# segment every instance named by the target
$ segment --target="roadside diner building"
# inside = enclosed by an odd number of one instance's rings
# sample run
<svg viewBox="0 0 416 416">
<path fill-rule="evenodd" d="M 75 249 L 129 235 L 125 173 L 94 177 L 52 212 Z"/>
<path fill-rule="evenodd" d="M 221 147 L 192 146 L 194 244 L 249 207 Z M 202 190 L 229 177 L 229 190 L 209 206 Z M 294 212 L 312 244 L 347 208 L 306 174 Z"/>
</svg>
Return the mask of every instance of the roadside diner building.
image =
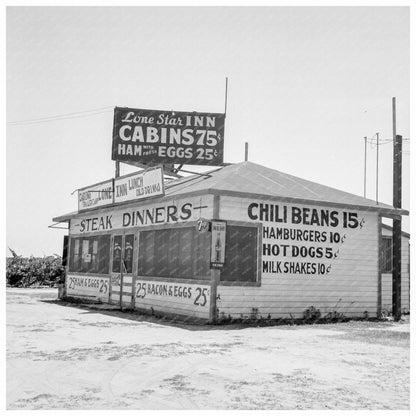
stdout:
<svg viewBox="0 0 416 416">
<path fill-rule="evenodd" d="M 222 316 L 236 317 L 253 315 L 272 318 L 301 318 L 305 309 L 314 306 L 324 314 L 335 310 L 349 317 L 376 316 L 391 306 L 391 229 L 382 223 L 382 218 L 397 218 L 409 212 L 293 176 L 250 162 L 225 165 L 209 172 L 166 181 L 152 188 L 130 174 L 124 177 L 126 188 L 111 180 L 79 191 L 79 211 L 54 218 L 54 222 L 67 222 L 69 229 L 68 256 L 65 287 L 67 297 L 94 300 L 152 314 L 214 321 Z M 409 310 L 409 234 L 402 233 L 402 311 Z M 131 201 L 125 195 L 130 188 L 150 197 Z M 149 172 L 157 175 L 157 168 Z"/>
</svg>

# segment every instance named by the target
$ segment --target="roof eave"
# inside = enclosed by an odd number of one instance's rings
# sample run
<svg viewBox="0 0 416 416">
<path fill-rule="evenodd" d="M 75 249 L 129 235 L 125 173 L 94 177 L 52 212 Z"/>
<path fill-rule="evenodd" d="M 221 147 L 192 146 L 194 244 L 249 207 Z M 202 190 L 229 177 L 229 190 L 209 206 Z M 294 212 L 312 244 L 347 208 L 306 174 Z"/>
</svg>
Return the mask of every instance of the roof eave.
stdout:
<svg viewBox="0 0 416 416">
<path fill-rule="evenodd" d="M 409 211 L 388 206 L 373 206 L 357 204 L 351 204 L 347 203 L 303 198 L 280 196 L 275 196 L 263 194 L 247 193 L 238 191 L 224 190 L 209 189 L 210 193 L 223 196 L 244 197 L 263 199 L 267 199 L 273 201 L 279 201 L 299 203 L 315 205 L 352 208 L 358 210 L 378 212 L 389 218 L 399 218 L 404 215 L 409 215 Z"/>
<path fill-rule="evenodd" d="M 404 215 L 409 215 L 409 211 L 392 207 L 371 206 L 365 205 L 319 200 L 291 197 L 279 196 L 275 196 L 264 194 L 247 193 L 238 191 L 215 189 L 216 188 L 207 188 L 159 197 L 150 199 L 142 202 L 147 202 L 158 203 L 164 200 L 189 197 L 209 194 L 223 196 L 239 197 L 263 199 L 274 201 L 293 203 L 298 203 L 314 205 L 327 206 L 341 208 L 346 207 L 352 209 L 375 212 L 379 212 L 383 216 L 389 218 L 397 219 Z M 104 210 L 107 211 L 120 207 L 127 208 L 136 206 L 138 201 L 132 202 L 130 201 L 125 203 L 113 204 L 104 207 L 96 208 L 79 212 L 74 212 L 53 218 L 54 222 L 66 222 L 74 218 Z"/>
<path fill-rule="evenodd" d="M 76 214 L 77 213 L 69 213 L 56 217 L 52 218 L 52 221 L 56 223 L 58 223 L 69 222 L 72 217 L 73 219 Z"/>
</svg>

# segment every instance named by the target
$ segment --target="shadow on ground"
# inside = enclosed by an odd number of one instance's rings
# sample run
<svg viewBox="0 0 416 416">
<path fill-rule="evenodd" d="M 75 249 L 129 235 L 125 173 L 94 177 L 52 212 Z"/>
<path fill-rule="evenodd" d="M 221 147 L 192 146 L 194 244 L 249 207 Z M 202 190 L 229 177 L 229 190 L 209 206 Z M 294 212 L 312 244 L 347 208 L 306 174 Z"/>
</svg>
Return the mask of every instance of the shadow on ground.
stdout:
<svg viewBox="0 0 416 416">
<path fill-rule="evenodd" d="M 173 317 L 161 316 L 142 313 L 141 311 L 124 308 L 122 309 L 117 305 L 73 302 L 57 299 L 39 299 L 40 302 L 58 305 L 58 306 L 75 308 L 84 310 L 86 314 L 98 314 L 110 317 L 115 317 L 135 322 L 141 322 L 178 328 L 190 331 L 235 330 L 240 330 L 255 327 L 278 327 L 283 330 L 295 330 L 301 326 L 314 327 L 318 326 L 323 329 L 342 329 L 355 332 L 356 331 L 375 329 L 389 329 L 398 325 L 394 322 L 389 322 L 372 319 L 373 320 L 352 319 L 345 322 L 329 322 L 301 323 L 297 322 L 289 323 L 285 321 L 274 320 L 261 322 L 248 320 L 244 322 L 211 324 L 192 317 L 185 317 L 181 316 Z M 409 321 L 409 315 L 403 316 L 402 323 Z"/>
<path fill-rule="evenodd" d="M 191 331 L 227 330 L 237 330 L 246 328 L 250 325 L 242 324 L 213 325 L 206 323 L 201 323 L 201 321 L 191 317 L 187 318 L 182 317 L 174 318 L 162 317 L 144 314 L 141 313 L 135 310 L 121 308 L 115 305 L 99 304 L 93 304 L 75 303 L 57 299 L 40 300 L 42 303 L 55 304 L 59 306 L 81 309 L 85 310 L 84 314 L 97 314 L 125 319 L 130 321 L 151 323 L 179 328 Z"/>
</svg>

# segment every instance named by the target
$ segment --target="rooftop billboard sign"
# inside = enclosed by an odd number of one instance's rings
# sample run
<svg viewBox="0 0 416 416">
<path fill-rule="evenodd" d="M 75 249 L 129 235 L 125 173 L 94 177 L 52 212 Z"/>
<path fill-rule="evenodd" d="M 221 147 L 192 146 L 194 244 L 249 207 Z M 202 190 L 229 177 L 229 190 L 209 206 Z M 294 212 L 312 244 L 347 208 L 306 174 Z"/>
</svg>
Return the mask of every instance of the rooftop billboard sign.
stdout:
<svg viewBox="0 0 416 416">
<path fill-rule="evenodd" d="M 115 107 L 112 149 L 112 160 L 123 162 L 138 162 L 151 165 L 160 164 L 173 164 L 212 165 L 217 166 L 223 164 L 223 154 L 225 114 L 215 113 L 180 112 L 138 109 Z"/>
</svg>

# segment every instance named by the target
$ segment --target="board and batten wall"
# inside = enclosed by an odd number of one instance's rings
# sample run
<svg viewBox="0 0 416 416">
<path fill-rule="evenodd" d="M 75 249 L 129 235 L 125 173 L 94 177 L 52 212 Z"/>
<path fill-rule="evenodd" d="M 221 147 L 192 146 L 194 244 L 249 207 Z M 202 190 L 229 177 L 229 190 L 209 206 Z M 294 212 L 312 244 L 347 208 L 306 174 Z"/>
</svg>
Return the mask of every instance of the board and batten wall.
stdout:
<svg viewBox="0 0 416 416">
<path fill-rule="evenodd" d="M 401 308 L 403 313 L 406 313 L 410 311 L 410 251 L 409 238 L 405 236 L 402 236 L 401 241 L 402 250 L 401 259 Z M 392 273 L 382 273 L 382 309 L 388 311 L 392 311 Z M 382 236 L 387 236 L 392 238 L 392 230 L 382 227 Z"/>
<path fill-rule="evenodd" d="M 217 302 L 218 313 L 235 317 L 252 313 L 252 308 L 257 308 L 257 315 L 265 317 L 269 315 L 273 318 L 286 317 L 302 318 L 304 310 L 311 306 L 320 309 L 322 316 L 335 310 L 347 316 L 363 316 L 365 312 L 372 317 L 377 316 L 378 298 L 379 266 L 378 260 L 379 254 L 379 213 L 373 212 L 314 205 L 298 204 L 265 200 L 220 196 L 220 219 L 262 223 L 262 254 L 260 260 L 261 286 L 219 285 L 218 290 L 220 297 Z M 321 241 L 302 241 L 296 238 L 285 240 L 264 232 L 266 227 L 275 228 L 295 229 L 300 231 L 309 230 Z M 249 206 L 254 203 L 258 204 L 278 206 L 281 223 L 276 221 L 276 210 L 273 219 L 259 221 L 259 207 L 251 209 L 251 216 L 258 216 L 256 220 L 249 216 Z M 315 252 L 318 247 L 322 247 L 323 252 L 331 253 L 332 258 L 302 257 L 295 255 L 301 245 Z M 310 225 L 313 209 L 319 217 L 321 210 L 328 210 L 333 219 L 332 226 L 323 226 L 316 223 L 317 216 L 314 224 Z M 306 224 L 293 224 L 292 217 L 292 209 L 307 213 Z M 343 215 L 348 217 L 350 212 L 359 224 L 354 228 L 343 227 Z M 274 254 L 268 254 L 267 245 L 279 245 L 279 254 L 274 247 Z M 298 265 L 299 269 L 285 270 L 286 265 L 290 267 L 291 263 L 310 263 Z M 285 208 L 288 216 L 283 220 Z M 282 245 L 287 245 L 285 254 Z M 339 242 L 330 242 L 331 238 Z"/>
</svg>

